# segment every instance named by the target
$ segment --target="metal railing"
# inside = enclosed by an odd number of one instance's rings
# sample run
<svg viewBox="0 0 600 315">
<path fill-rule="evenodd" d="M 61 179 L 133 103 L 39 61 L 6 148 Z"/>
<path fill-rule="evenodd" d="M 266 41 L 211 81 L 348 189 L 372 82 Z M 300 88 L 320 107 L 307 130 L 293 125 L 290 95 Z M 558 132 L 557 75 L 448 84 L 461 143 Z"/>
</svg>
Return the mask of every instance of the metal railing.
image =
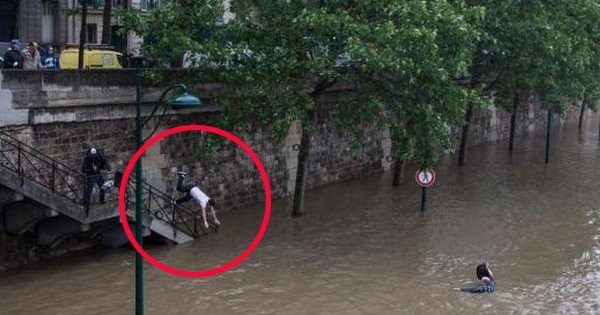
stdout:
<svg viewBox="0 0 600 315">
<path fill-rule="evenodd" d="M 51 192 L 69 200 L 78 206 L 83 194 L 86 177 L 78 171 L 27 145 L 5 132 L 0 131 L 0 166 L 17 174 L 21 187 L 27 181 L 51 190 Z M 143 209 L 144 213 L 154 218 L 164 221 L 173 227 L 174 234 L 180 231 L 191 236 L 196 237 L 210 233 L 210 230 L 205 229 L 198 220 L 198 211 L 194 211 L 189 205 L 172 206 L 172 198 L 168 195 L 147 183 L 143 181 L 142 186 Z M 135 179 L 129 179 L 126 197 L 126 208 L 135 210 L 135 198 L 130 198 L 135 190 Z M 107 196 L 107 201 L 114 203 L 119 195 Z"/>
<path fill-rule="evenodd" d="M 181 204 L 176 207 L 174 207 L 172 202 L 173 198 L 148 183 L 142 182 L 142 209 L 146 214 L 163 221 L 174 227 L 173 232 L 181 231 L 193 237 L 197 237 L 211 233 L 212 229 L 206 229 L 201 223 L 199 216 L 200 212 L 193 209 L 192 203 L 188 204 Z M 135 179 L 129 178 L 126 197 L 126 207 L 129 209 L 135 209 Z"/>
<path fill-rule="evenodd" d="M 12 171 L 18 175 L 21 187 L 26 180 L 51 190 L 52 192 L 62 196 L 74 202 L 78 203 L 83 194 L 83 186 L 85 182 L 85 176 L 78 172 L 14 138 L 4 132 L 0 132 L 0 166 Z"/>
</svg>

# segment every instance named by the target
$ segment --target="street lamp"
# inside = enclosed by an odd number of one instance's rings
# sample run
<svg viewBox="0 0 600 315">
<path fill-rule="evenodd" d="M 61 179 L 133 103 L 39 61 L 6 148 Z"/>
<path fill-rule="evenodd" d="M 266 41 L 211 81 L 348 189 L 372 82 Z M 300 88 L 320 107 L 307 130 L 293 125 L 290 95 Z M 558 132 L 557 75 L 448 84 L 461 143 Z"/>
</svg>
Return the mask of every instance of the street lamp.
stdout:
<svg viewBox="0 0 600 315">
<path fill-rule="evenodd" d="M 136 146 L 139 151 L 142 145 L 142 129 L 155 114 L 160 105 L 165 104 L 174 109 L 192 108 L 203 105 L 198 97 L 188 94 L 186 85 L 180 84 L 176 84 L 169 87 L 165 90 L 149 116 L 143 122 L 141 115 L 141 97 L 142 71 L 137 68 L 136 73 Z M 136 227 L 135 231 L 136 235 L 136 240 L 141 248 L 143 247 L 142 202 L 142 157 L 140 157 L 136 163 Z M 135 256 L 135 273 L 136 301 L 135 303 L 137 315 L 142 315 L 144 303 L 143 292 L 143 261 L 140 253 L 136 251 Z M 165 101 L 166 94 L 175 89 L 179 89 L 184 92 L 178 96 Z M 155 132 L 161 122 L 159 121 L 152 132 L 147 136 L 149 137 Z M 160 118 L 162 118 L 166 112 L 166 107 Z"/>
</svg>

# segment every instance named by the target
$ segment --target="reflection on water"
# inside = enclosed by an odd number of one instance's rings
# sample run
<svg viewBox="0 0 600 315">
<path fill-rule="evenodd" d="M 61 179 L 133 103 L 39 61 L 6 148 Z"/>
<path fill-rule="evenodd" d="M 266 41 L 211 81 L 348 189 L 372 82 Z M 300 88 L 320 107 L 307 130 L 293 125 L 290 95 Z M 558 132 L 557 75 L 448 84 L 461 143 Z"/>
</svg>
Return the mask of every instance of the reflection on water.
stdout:
<svg viewBox="0 0 600 315">
<path fill-rule="evenodd" d="M 146 309 L 148 314 L 374 314 L 419 313 L 457 314 L 481 312 L 600 313 L 600 152 L 595 128 L 591 127 L 579 137 L 574 127 L 555 130 L 551 165 L 543 165 L 543 136 L 538 135 L 518 140 L 517 150 L 510 155 L 505 142 L 479 147 L 469 153 L 469 165 L 459 170 L 453 158 L 442 162 L 446 167 L 438 167 L 438 182 L 430 191 L 430 211 L 425 215 L 419 215 L 420 191 L 407 176 L 403 187 L 389 187 L 389 173 L 311 191 L 307 195 L 308 216 L 294 220 L 290 218 L 286 200 L 275 201 L 270 226 L 262 243 L 248 259 L 230 272 L 211 278 L 194 279 L 171 276 L 146 265 Z M 0 313 L 51 314 L 132 313 L 134 305 L 134 264 L 131 248 L 115 250 L 99 250 L 0 274 Z M 148 251 L 163 262 L 193 270 L 212 268 L 235 257 L 246 248 L 257 231 L 262 217 L 262 207 L 224 214 L 224 226 L 218 234 L 183 246 L 152 246 Z M 497 279 L 497 292 L 492 294 L 470 295 L 450 291 L 452 287 L 467 285 L 475 280 L 474 268 L 480 261 L 489 261 Z"/>
</svg>

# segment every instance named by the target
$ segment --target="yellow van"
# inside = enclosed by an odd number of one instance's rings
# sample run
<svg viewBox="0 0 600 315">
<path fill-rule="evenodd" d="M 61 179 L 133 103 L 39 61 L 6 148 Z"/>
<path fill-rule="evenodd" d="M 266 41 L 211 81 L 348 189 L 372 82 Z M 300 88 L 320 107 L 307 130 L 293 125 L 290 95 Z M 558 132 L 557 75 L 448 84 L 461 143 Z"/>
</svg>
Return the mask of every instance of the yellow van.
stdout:
<svg viewBox="0 0 600 315">
<path fill-rule="evenodd" d="M 114 51 L 105 50 L 84 49 L 84 58 L 83 69 L 122 69 L 122 54 Z M 62 51 L 59 58 L 60 69 L 77 69 L 78 67 L 79 49 L 68 48 Z"/>
</svg>

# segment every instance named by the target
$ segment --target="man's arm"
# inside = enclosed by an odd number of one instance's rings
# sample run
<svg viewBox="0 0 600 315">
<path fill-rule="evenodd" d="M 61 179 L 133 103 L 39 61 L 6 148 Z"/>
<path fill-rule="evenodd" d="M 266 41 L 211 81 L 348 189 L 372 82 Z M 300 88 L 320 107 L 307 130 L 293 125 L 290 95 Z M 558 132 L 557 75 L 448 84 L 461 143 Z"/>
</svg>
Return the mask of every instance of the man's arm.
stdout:
<svg viewBox="0 0 600 315">
<path fill-rule="evenodd" d="M 37 66 L 38 67 L 36 68 L 41 69 L 45 68 L 44 64 L 42 62 L 42 58 L 40 54 L 39 53 L 38 51 Z"/>
<path fill-rule="evenodd" d="M 91 169 L 91 167 L 89 159 L 85 158 L 84 159 L 81 170 L 82 172 L 87 174 Z"/>
<path fill-rule="evenodd" d="M 494 291 L 494 288 L 491 286 L 487 286 L 480 285 L 476 286 L 463 288 L 455 288 L 451 289 L 454 291 L 458 291 L 470 293 L 490 293 Z"/>
<path fill-rule="evenodd" d="M 209 206 L 213 217 L 214 221 L 216 225 L 220 225 L 220 221 L 217 219 L 214 207 L 215 206 L 211 205 Z"/>
</svg>

